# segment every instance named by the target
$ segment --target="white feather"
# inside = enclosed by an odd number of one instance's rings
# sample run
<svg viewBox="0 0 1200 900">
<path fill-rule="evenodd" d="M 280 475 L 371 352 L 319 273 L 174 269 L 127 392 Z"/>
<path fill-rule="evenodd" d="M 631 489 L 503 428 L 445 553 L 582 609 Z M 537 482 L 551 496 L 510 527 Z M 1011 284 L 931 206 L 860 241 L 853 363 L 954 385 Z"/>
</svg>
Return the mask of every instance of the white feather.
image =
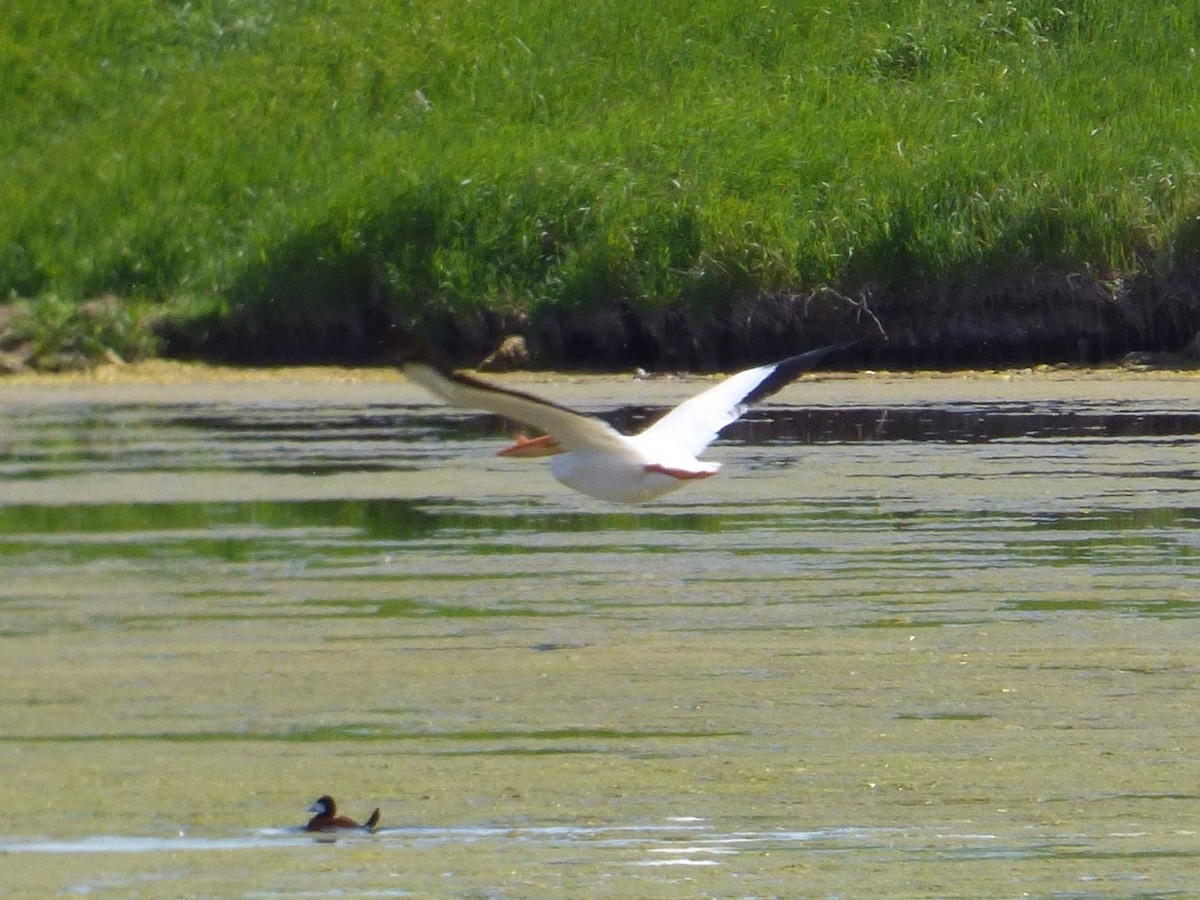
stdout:
<svg viewBox="0 0 1200 900">
<path fill-rule="evenodd" d="M 602 420 L 573 411 L 533 395 L 500 387 L 462 373 L 444 371 L 425 363 L 411 362 L 403 366 L 406 376 L 452 405 L 494 412 L 548 433 L 564 452 L 551 458 L 550 469 L 553 476 L 568 487 L 597 498 L 619 502 L 645 502 L 681 487 L 686 481 L 715 474 L 721 466 L 696 459 L 723 429 L 745 413 L 749 396 L 758 399 L 775 391 L 831 351 L 847 345 L 835 345 L 772 364 L 744 370 L 679 405 L 642 432 L 633 436 L 624 436 Z M 776 380 L 767 382 L 778 371 Z"/>
</svg>

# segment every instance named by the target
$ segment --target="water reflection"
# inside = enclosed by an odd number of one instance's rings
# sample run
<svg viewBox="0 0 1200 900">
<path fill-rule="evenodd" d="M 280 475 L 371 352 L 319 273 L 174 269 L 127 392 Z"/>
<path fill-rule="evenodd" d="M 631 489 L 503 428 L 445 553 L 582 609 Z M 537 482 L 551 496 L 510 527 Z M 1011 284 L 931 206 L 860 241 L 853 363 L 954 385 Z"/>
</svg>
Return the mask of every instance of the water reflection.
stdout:
<svg viewBox="0 0 1200 900">
<path fill-rule="evenodd" d="M 439 456 L 438 446 L 470 439 L 500 438 L 523 428 L 491 414 L 461 414 L 400 405 L 316 409 L 262 406 L 238 409 L 193 404 L 163 407 L 70 407 L 48 411 L 20 409 L 10 416 L 0 459 L 0 478 L 41 478 L 81 471 L 135 471 L 164 468 L 174 471 L 216 471 L 246 469 L 267 473 L 329 474 L 414 468 L 423 460 Z M 1112 407 L 1108 405 L 996 402 L 984 406 L 977 403 L 949 403 L 939 406 L 756 408 L 722 432 L 722 443 L 746 445 L 878 441 L 909 441 L 970 444 L 1018 439 L 1103 440 L 1176 437 L 1191 440 L 1200 435 L 1200 412 Z M 668 407 L 628 407 L 594 411 L 625 432 L 638 431 L 667 411 Z"/>
<path fill-rule="evenodd" d="M 392 853 L 469 845 L 481 852 L 536 855 L 565 850 L 598 854 L 612 866 L 656 867 L 667 866 L 738 866 L 739 858 L 777 854 L 818 862 L 851 855 L 862 864 L 917 862 L 931 857 L 943 863 L 1093 860 L 1144 862 L 1158 860 L 1196 861 L 1200 853 L 1194 846 L 1156 846 L 1156 842 L 1176 844 L 1171 836 L 1152 833 L 1093 835 L 1033 828 L 1016 841 L 994 833 L 965 831 L 939 834 L 919 829 L 855 827 L 722 831 L 713 823 L 689 817 L 678 822 L 599 826 L 483 826 L 459 828 L 382 827 L 371 835 L 310 835 L 293 828 L 264 829 L 230 838 L 202 835 L 144 836 L 101 835 L 77 840 L 0 840 L 0 854 L 107 854 L 161 856 L 189 851 L 224 854 L 310 848 L 316 843 L 370 846 Z"/>
<path fill-rule="evenodd" d="M 863 895 L 919 883 L 931 894 L 1062 893 L 1097 885 L 1118 896 L 1153 858 L 1152 890 L 1187 895 L 1193 861 L 1191 768 L 1200 614 L 1200 418 L 1190 394 L 1173 401 L 1012 399 L 1005 395 L 923 403 L 910 395 L 757 409 L 712 448 L 723 475 L 650 507 L 612 507 L 559 489 L 540 465 L 493 456 L 510 425 L 494 417 L 456 414 L 416 397 L 362 403 L 273 401 L 7 405 L 0 440 L 0 643 L 9 669 L 0 693 L 0 758 L 17 808 L 38 808 L 37 826 L 0 826 L 7 875 L 34 895 L 162 879 L 165 894 L 215 892 L 176 859 L 242 853 L 227 894 L 345 890 L 349 856 L 310 856 L 376 850 L 352 866 L 364 890 L 491 895 L 695 894 L 689 870 L 708 872 L 714 895 L 791 895 L 800 871 L 816 895 Z M 318 784 L 398 810 L 380 835 L 329 845 L 266 824 Z M 598 400 L 586 405 L 633 430 L 670 404 L 610 411 Z M 104 860 L 67 877 L 76 857 Z M 376 873 L 379 847 L 396 866 Z"/>
</svg>

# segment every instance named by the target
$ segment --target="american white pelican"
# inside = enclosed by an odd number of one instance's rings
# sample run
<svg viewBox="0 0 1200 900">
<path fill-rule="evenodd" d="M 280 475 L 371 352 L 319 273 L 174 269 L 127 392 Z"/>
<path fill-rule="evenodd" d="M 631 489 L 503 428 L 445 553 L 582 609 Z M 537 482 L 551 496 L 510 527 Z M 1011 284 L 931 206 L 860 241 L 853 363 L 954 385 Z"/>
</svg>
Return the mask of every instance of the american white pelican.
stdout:
<svg viewBox="0 0 1200 900">
<path fill-rule="evenodd" d="M 679 405 L 637 435 L 625 436 L 605 422 L 532 395 L 494 385 L 465 373 L 422 362 L 412 361 L 403 364 L 405 375 L 451 405 L 488 411 L 540 429 L 547 434 L 533 439 L 518 438 L 517 444 L 500 451 L 498 455 L 528 457 L 554 455 L 549 470 L 558 481 L 579 492 L 613 502 L 638 503 L 661 497 L 692 480 L 716 475 L 721 464 L 696 459 L 724 427 L 738 419 L 751 404 L 772 395 L 829 354 L 852 345 L 848 343 L 824 347 L 771 364 L 744 370 Z"/>
</svg>

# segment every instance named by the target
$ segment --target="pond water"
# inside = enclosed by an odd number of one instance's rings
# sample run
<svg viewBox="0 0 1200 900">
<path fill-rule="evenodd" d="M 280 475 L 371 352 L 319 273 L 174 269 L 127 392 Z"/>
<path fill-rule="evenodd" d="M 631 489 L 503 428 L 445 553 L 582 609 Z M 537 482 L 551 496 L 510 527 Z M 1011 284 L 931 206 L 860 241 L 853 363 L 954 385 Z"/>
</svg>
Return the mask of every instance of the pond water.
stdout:
<svg viewBox="0 0 1200 900">
<path fill-rule="evenodd" d="M 1200 378 L 1017 375 L 985 378 L 820 377 L 795 384 L 729 430 L 707 456 L 725 464 L 721 474 L 642 507 L 611 506 L 560 487 L 540 461 L 495 458 L 510 432 L 498 418 L 447 409 L 403 382 L 254 381 L 187 385 L 11 385 L 0 390 L 0 771 L 5 785 L 0 844 L 4 889 L 33 896 L 866 896 L 1194 896 L 1200 861 Z M 556 380 L 521 386 L 632 427 L 701 387 L 691 381 Z M 317 838 L 298 831 L 310 802 L 328 792 L 356 819 L 382 807 L 379 833 Z"/>
</svg>

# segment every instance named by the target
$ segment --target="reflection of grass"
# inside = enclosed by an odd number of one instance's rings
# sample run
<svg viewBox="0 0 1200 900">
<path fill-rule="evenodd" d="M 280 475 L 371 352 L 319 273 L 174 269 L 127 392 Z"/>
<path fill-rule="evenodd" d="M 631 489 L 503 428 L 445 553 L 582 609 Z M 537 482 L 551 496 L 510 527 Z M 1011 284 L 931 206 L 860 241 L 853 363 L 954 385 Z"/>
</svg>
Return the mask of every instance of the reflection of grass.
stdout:
<svg viewBox="0 0 1200 900">
<path fill-rule="evenodd" d="M 1161 599 L 1130 599 L 1118 603 L 1084 597 L 1063 599 L 1016 599 L 1001 604 L 1002 608 L 1017 612 L 1039 614 L 1069 612 L 1119 612 L 1144 618 L 1159 619 L 1189 619 L 1200 618 L 1200 603 L 1192 599 L 1181 600 Z"/>
<path fill-rule="evenodd" d="M 634 530 L 681 532 L 719 532 L 724 518 L 716 514 L 664 513 L 541 514 L 535 511 L 527 515 L 494 514 L 483 503 L 474 511 L 427 511 L 423 502 L 402 500 L 318 500 L 314 501 L 262 501 L 203 503 L 86 504 L 74 506 L 0 506 L 0 534 L 42 534 L 162 531 L 244 525 L 264 530 L 262 534 L 247 534 L 245 539 L 263 539 L 273 529 L 348 529 L 370 539 L 385 541 L 472 533 L 477 539 L 470 547 L 476 553 L 546 552 L 551 548 L 485 543 L 485 537 L 518 533 L 622 533 Z M 63 452 L 79 453 L 74 437 L 66 437 Z M 553 548 L 575 553 L 580 548 Z"/>
<path fill-rule="evenodd" d="M 460 4 L 447 16 L 444 3 L 417 0 L 400 10 L 366 0 L 349 0 L 336 8 L 255 0 L 148 5 L 128 0 L 74 6 L 12 0 L 0 6 L 0 62 L 7 115 L 0 139 L 0 296 L 58 296 L 68 303 L 106 293 L 169 302 L 175 317 L 199 322 L 251 308 L 263 336 L 277 341 L 371 315 L 383 305 L 434 319 L 439 311 L 486 306 L 587 306 L 622 299 L 649 305 L 680 298 L 699 309 L 760 288 L 874 284 L 900 288 L 941 276 L 1036 267 L 1124 268 L 1186 231 L 1200 201 L 1193 137 L 1200 129 L 1193 36 L 1200 31 L 1196 4 L 1006 2 L 766 4 L 744 0 L 657 3 L 605 0 L 570 8 L 553 2 Z"/>
<path fill-rule="evenodd" d="M 426 732 L 395 728 L 371 723 L 347 723 L 342 725 L 291 729 L 276 732 L 220 731 L 125 733 L 28 736 L 24 737 L 0 736 L 0 741 L 28 743 L 78 743 L 120 741 L 154 741 L 184 743 L 238 742 L 294 742 L 298 743 L 419 741 L 475 743 L 614 741 L 630 741 L 668 739 L 697 739 L 743 735 L 743 731 L 720 731 L 626 730 L 602 728 L 575 728 L 532 730 L 483 730 L 443 732 Z"/>
<path fill-rule="evenodd" d="M 325 607 L 331 609 L 328 618 L 483 618 L 506 617 L 560 617 L 574 614 L 567 611 L 554 611 L 530 607 L 521 607 L 486 605 L 476 606 L 447 604 L 407 599 L 393 599 L 382 601 L 373 600 L 357 601 L 306 601 L 305 607 Z"/>
</svg>

